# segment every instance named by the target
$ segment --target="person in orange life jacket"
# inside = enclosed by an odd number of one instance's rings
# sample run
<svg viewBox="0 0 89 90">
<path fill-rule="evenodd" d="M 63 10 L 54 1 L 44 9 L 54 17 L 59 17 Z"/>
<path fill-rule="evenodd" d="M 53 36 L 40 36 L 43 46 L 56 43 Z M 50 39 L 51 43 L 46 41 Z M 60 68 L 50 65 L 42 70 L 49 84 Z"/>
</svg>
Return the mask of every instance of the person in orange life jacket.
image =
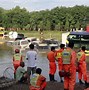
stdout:
<svg viewBox="0 0 89 90">
<path fill-rule="evenodd" d="M 47 84 L 46 79 L 42 74 L 41 76 L 42 69 L 41 68 L 37 68 L 36 71 L 37 72 L 33 74 L 31 79 L 30 80 L 30 90 L 44 90 Z"/>
<path fill-rule="evenodd" d="M 60 44 L 60 49 L 56 51 L 56 56 L 55 54 L 56 58 L 57 62 L 58 60 L 58 68 L 60 74 L 61 72 L 63 67 L 62 62 L 62 53 L 65 47 L 65 44 Z M 63 82 L 61 75 L 59 74 L 61 82 Z"/>
<path fill-rule="evenodd" d="M 55 60 L 56 62 L 55 55 L 55 47 L 51 47 L 51 51 L 48 52 L 47 56 L 49 63 L 49 75 L 50 81 L 57 81 L 54 79 L 54 75 L 56 71 L 56 64 Z"/>
<path fill-rule="evenodd" d="M 13 56 L 13 61 L 14 71 L 14 75 L 15 77 L 16 69 L 20 66 L 20 62 L 22 62 L 22 55 L 20 53 L 19 49 L 17 49 L 16 48 L 15 53 Z"/>
<path fill-rule="evenodd" d="M 62 59 L 63 65 L 63 69 L 65 73 L 64 78 L 64 90 L 74 90 L 75 83 L 76 79 L 76 61 L 77 57 L 75 51 L 73 49 L 74 43 L 73 42 L 69 42 L 68 46 L 62 53 Z"/>
<path fill-rule="evenodd" d="M 27 81 L 27 72 L 24 68 L 25 64 L 24 62 L 20 62 L 20 66 L 16 69 L 16 81 L 20 83 L 26 83 Z"/>
<path fill-rule="evenodd" d="M 83 45 L 80 52 L 78 52 L 77 57 L 79 70 L 78 75 L 80 85 L 81 84 L 83 84 L 82 79 L 82 75 L 85 82 L 86 87 L 88 85 L 89 85 L 87 82 L 87 74 L 86 61 L 86 57 L 85 53 L 86 47 L 84 46 Z"/>
</svg>

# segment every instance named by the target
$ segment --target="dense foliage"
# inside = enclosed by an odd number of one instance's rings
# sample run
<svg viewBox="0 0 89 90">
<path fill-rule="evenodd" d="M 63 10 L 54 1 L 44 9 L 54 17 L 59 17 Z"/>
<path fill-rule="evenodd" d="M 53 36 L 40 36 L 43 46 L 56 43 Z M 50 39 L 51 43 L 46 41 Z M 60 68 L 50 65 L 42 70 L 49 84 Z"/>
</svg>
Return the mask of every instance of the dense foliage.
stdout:
<svg viewBox="0 0 89 90">
<path fill-rule="evenodd" d="M 25 30 L 57 30 L 61 31 L 65 30 L 69 30 L 77 28 L 79 29 L 81 28 L 85 29 L 85 27 L 89 22 L 89 7 L 87 6 L 83 6 L 84 5 L 80 6 L 68 7 L 57 7 L 53 9 L 49 10 L 45 10 L 32 12 L 28 12 L 25 8 L 21 9 L 19 6 L 17 6 L 14 8 L 10 10 L 5 10 L 2 8 L 0 8 L 0 27 L 4 27 L 9 30 L 13 28 L 13 29 L 20 30 L 18 29 Z"/>
</svg>

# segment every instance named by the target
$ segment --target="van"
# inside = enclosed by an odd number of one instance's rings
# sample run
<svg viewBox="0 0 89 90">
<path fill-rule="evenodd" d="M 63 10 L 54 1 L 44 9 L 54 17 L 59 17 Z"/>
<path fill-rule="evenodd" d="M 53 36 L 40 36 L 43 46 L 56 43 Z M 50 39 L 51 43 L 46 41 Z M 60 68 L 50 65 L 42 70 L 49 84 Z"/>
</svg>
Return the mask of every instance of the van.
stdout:
<svg viewBox="0 0 89 90">
<path fill-rule="evenodd" d="M 6 44 L 8 46 L 13 47 L 14 45 L 14 41 L 7 41 Z"/>
<path fill-rule="evenodd" d="M 28 40 L 22 39 L 24 40 L 17 40 L 14 42 L 14 46 L 15 50 L 16 48 L 25 50 L 25 49 L 29 47 L 29 43 Z"/>
</svg>

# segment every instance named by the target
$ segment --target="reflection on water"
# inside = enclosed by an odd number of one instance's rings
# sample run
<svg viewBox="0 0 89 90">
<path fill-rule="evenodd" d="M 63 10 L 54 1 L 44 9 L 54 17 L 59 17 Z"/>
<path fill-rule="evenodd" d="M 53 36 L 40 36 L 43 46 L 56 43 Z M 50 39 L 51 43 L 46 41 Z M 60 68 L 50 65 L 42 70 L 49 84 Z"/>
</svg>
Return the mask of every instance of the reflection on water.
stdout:
<svg viewBox="0 0 89 90">
<path fill-rule="evenodd" d="M 7 46 L 6 44 L 1 44 L 0 47 L 0 58 L 3 58 L 5 56 L 13 54 L 12 53 L 12 48 Z"/>
<path fill-rule="evenodd" d="M 7 47 L 6 44 L 1 44 L 0 47 L 0 76 L 4 75 L 3 74 L 3 73 L 7 67 L 12 67 L 12 59 L 11 61 L 12 57 L 12 48 L 11 47 Z"/>
</svg>

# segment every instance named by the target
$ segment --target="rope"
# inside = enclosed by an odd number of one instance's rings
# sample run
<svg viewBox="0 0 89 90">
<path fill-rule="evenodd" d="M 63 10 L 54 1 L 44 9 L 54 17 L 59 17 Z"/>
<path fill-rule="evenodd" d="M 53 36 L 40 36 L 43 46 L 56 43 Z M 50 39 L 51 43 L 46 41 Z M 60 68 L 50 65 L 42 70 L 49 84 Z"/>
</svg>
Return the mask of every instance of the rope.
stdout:
<svg viewBox="0 0 89 90">
<path fill-rule="evenodd" d="M 12 76 L 14 73 L 12 73 L 8 70 L 12 70 L 14 72 L 14 69 L 12 67 L 8 67 L 4 70 L 3 75 L 3 77 L 9 78 L 8 77 L 9 74 L 9 77 L 13 79 L 13 76 Z M 7 74 L 8 74 L 8 75 L 7 76 Z"/>
</svg>

